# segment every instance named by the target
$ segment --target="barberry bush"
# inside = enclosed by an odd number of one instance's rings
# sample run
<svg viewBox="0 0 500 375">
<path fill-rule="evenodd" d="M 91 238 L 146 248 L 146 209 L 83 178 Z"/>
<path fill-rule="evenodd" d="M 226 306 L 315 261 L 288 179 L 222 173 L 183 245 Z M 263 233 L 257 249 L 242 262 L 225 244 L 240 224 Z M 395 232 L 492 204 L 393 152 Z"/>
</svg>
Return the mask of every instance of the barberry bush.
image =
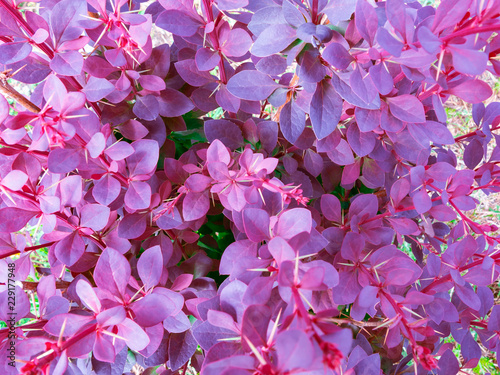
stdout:
<svg viewBox="0 0 500 375">
<path fill-rule="evenodd" d="M 493 92 L 484 77 L 500 75 L 500 0 L 443 0 L 436 8 L 413 1 L 321 0 L 173 0 L 43 0 L 36 2 L 0 0 L 0 142 L 0 319 L 7 324 L 0 331 L 0 373 L 5 374 L 120 374 L 143 368 L 144 374 L 261 375 L 310 374 L 380 375 L 409 373 L 450 375 L 471 371 L 486 352 L 500 354 L 500 305 L 495 305 L 492 289 L 500 273 L 500 238 L 495 223 L 470 218 L 483 196 L 500 192 L 500 103 L 488 101 Z M 473 131 L 455 137 L 447 120 L 446 103 L 451 96 L 471 104 Z"/>
</svg>

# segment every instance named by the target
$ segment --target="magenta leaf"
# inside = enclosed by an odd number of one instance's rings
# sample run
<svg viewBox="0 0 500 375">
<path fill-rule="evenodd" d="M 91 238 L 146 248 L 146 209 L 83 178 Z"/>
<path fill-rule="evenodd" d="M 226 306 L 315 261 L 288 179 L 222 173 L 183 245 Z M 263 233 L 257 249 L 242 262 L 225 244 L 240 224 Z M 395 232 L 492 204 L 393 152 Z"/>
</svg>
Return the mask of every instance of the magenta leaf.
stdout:
<svg viewBox="0 0 500 375">
<path fill-rule="evenodd" d="M 159 154 L 159 147 L 157 141 L 151 140 L 142 139 L 136 141 L 131 144 L 134 150 L 134 153 L 126 158 L 128 168 L 131 176 L 146 175 L 152 172 L 155 168 L 158 160 Z"/>
<path fill-rule="evenodd" d="M 67 266 L 71 266 L 77 262 L 81 258 L 85 251 L 85 244 L 81 236 L 77 232 L 73 232 L 60 241 L 55 245 L 54 252 L 58 260 L 67 265 Z"/>
<path fill-rule="evenodd" d="M 243 211 L 243 223 L 247 236 L 251 241 L 256 242 L 260 242 L 269 239 L 270 231 L 269 227 L 270 223 L 270 219 L 268 213 L 261 209 L 250 208 Z"/>
<path fill-rule="evenodd" d="M 144 327 L 151 327 L 161 322 L 175 311 L 175 307 L 170 298 L 160 294 L 154 293 L 145 296 L 145 297 L 139 300 L 132 305 L 132 309 L 135 315 L 135 321 L 140 325 Z"/>
<path fill-rule="evenodd" d="M 101 304 L 97 296 L 92 288 L 89 283 L 83 280 L 79 280 L 76 285 L 76 291 L 81 301 L 84 305 L 95 313 L 99 313 L 101 310 Z"/>
<path fill-rule="evenodd" d="M 145 251 L 140 257 L 137 265 L 137 269 L 140 277 L 145 287 L 145 290 L 148 290 L 152 287 L 157 285 L 160 279 L 162 271 L 163 262 L 163 258 L 161 250 L 159 246 L 153 246 Z"/>
<path fill-rule="evenodd" d="M 310 232 L 312 227 L 312 219 L 310 211 L 304 208 L 294 208 L 296 209 L 291 209 L 281 214 L 278 220 L 276 231 L 277 235 L 285 239 L 289 239 L 302 232 Z"/>
<path fill-rule="evenodd" d="M 81 226 L 90 228 L 95 231 L 99 231 L 103 229 L 107 224 L 109 219 L 110 213 L 110 208 L 103 205 L 95 204 L 86 204 L 82 209 L 80 215 L 81 215 L 80 224 Z"/>
<path fill-rule="evenodd" d="M 106 248 L 100 256 L 95 268 L 94 279 L 98 287 L 106 290 L 117 296 L 123 296 L 131 274 L 130 265 L 124 256 L 117 251 L 111 248 Z"/>
<path fill-rule="evenodd" d="M 144 349 L 149 343 L 149 337 L 139 325 L 127 317 L 118 327 L 118 335 L 122 337 L 126 340 L 127 346 L 131 349 L 135 351 L 139 351 Z"/>
<path fill-rule="evenodd" d="M 127 190 L 125 194 L 124 201 L 126 206 L 131 209 L 134 210 L 146 209 L 149 208 L 151 201 L 151 188 L 146 182 L 140 181 L 131 181 Z"/>
<path fill-rule="evenodd" d="M 186 193 L 183 203 L 183 209 L 182 213 L 185 221 L 191 221 L 196 220 L 204 216 L 208 211 L 210 207 L 210 201 L 207 193 L 205 192 L 196 193 L 192 192 Z"/>
</svg>

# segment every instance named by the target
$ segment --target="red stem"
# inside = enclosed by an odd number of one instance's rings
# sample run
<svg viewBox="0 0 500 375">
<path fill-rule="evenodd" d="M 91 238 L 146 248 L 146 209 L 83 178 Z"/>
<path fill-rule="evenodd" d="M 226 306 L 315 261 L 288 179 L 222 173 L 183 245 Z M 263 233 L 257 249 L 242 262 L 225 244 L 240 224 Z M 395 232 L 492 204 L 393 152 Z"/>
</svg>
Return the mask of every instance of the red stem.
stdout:
<svg viewBox="0 0 500 375">
<path fill-rule="evenodd" d="M 318 16 L 318 0 L 312 0 L 312 15 L 311 13 L 312 23 L 315 24 L 316 24 Z"/>
<path fill-rule="evenodd" d="M 220 75 L 220 79 L 221 83 L 226 84 L 227 82 L 227 77 L 224 66 L 224 58 L 222 53 L 220 50 L 219 42 L 216 34 L 214 29 L 209 35 L 213 48 L 218 51 L 220 59 L 218 64 Z M 205 14 L 206 18 L 208 22 L 206 23 L 214 22 L 213 12 L 210 0 L 202 0 L 202 8 Z"/>
<path fill-rule="evenodd" d="M 455 138 L 455 142 L 458 142 L 462 140 L 470 137 L 476 135 L 479 130 L 478 130 L 471 132 L 461 136 Z M 500 125 L 498 125 L 494 127 L 489 130 L 492 131 L 500 129 Z"/>
<path fill-rule="evenodd" d="M 23 251 L 24 252 L 30 251 L 34 251 L 39 249 L 52 246 L 55 242 L 56 241 L 54 241 L 43 244 L 41 244 L 25 248 Z M 2 254 L 0 257 L 0 259 L 3 259 L 8 257 L 14 255 L 21 253 L 21 251 L 16 249 L 12 250 L 7 253 Z"/>
<path fill-rule="evenodd" d="M 481 27 L 469 28 L 465 29 L 456 31 L 440 39 L 445 43 L 455 38 L 483 32 L 491 32 L 500 31 L 500 24 L 494 24 L 496 25 L 479 26 Z"/>
</svg>

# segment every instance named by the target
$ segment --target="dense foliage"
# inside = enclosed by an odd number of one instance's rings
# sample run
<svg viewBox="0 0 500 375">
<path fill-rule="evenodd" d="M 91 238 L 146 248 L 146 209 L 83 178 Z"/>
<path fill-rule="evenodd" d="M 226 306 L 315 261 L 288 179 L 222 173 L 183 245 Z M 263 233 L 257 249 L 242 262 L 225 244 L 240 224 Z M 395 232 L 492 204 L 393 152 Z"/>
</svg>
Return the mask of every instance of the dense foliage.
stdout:
<svg viewBox="0 0 500 375">
<path fill-rule="evenodd" d="M 363 0 L 201 0 L 162 0 L 141 5 L 141 0 L 42 0 L 38 3 L 0 0 L 0 91 L 0 178 L 0 320 L 7 322 L 14 311 L 17 327 L 13 336 L 8 327 L 0 330 L 0 373 L 5 374 L 128 374 L 135 363 L 149 374 L 186 373 L 188 365 L 203 375 L 354 374 L 454 374 L 478 364 L 481 347 L 500 354 L 500 309 L 489 286 L 497 281 L 500 270 L 498 226 L 473 221 L 467 212 L 478 206 L 476 191 L 488 194 L 500 192 L 499 103 L 482 104 L 493 94 L 484 74 L 500 75 L 500 0 L 443 0 L 437 8 L 401 0 L 374 3 Z M 471 104 L 475 131 L 453 138 L 444 105 L 451 95 Z M 152 43 L 155 28 L 166 30 L 167 44 Z M 460 345 L 461 357 L 456 358 L 450 336 Z M 48 249 L 48 264 L 39 263 L 44 249 Z M 8 359 L 15 347 L 15 363 Z"/>
</svg>

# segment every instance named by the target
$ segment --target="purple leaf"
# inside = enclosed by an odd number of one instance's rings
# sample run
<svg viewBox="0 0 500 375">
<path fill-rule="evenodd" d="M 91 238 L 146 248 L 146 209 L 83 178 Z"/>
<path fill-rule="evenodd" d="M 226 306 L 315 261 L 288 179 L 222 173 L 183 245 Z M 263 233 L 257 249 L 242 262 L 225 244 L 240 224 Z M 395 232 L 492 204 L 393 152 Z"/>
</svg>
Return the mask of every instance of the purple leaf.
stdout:
<svg viewBox="0 0 500 375">
<path fill-rule="evenodd" d="M 188 59 L 175 63 L 176 70 L 185 82 L 192 86 L 197 87 L 203 86 L 215 80 L 214 78 L 210 73 L 206 71 L 202 71 L 198 70 L 196 63 L 194 59 Z"/>
<path fill-rule="evenodd" d="M 166 117 L 175 117 L 183 115 L 192 110 L 194 106 L 191 100 L 182 93 L 176 90 L 168 88 L 162 91 L 161 96 L 158 98 L 160 115 Z"/>
<path fill-rule="evenodd" d="M 151 91 L 161 91 L 165 89 L 166 87 L 164 80 L 158 76 L 154 75 L 141 75 L 138 81 L 141 85 L 144 88 Z"/>
<path fill-rule="evenodd" d="M 373 130 L 377 128 L 380 124 L 381 112 L 377 110 L 376 111 L 364 109 L 362 108 L 356 107 L 355 112 L 356 121 L 361 132 L 368 132 Z"/>
<path fill-rule="evenodd" d="M 156 20 L 156 26 L 168 31 L 175 35 L 186 37 L 194 35 L 198 30 L 201 26 L 201 22 L 195 19 L 188 14 L 184 12 L 179 10 L 171 9 L 172 10 L 167 10 L 160 14 Z"/>
<path fill-rule="evenodd" d="M 23 172 L 19 170 L 11 170 L 1 181 L 1 185 L 2 185 L 7 188 L 14 191 L 17 191 L 21 190 L 28 180 L 28 176 Z"/>
<path fill-rule="evenodd" d="M 268 75 L 275 76 L 282 73 L 286 70 L 287 66 L 286 59 L 285 59 L 279 55 L 271 55 L 263 58 L 259 60 L 255 66 L 257 70 L 263 73 Z"/>
<path fill-rule="evenodd" d="M 422 26 L 418 28 L 417 36 L 423 48 L 430 54 L 434 54 L 438 53 L 440 48 L 442 44 L 441 40 L 426 26 Z"/>
<path fill-rule="evenodd" d="M 80 299 L 84 305 L 95 313 L 99 313 L 101 310 L 101 304 L 97 296 L 89 283 L 83 280 L 79 280 L 76 285 L 76 291 Z"/>
<path fill-rule="evenodd" d="M 317 87 L 312 99 L 311 104 L 310 116 L 313 129 L 316 136 L 319 139 L 325 138 L 335 130 L 340 119 L 343 102 L 341 98 L 337 93 L 329 81 L 323 80 L 317 84 Z"/>
<path fill-rule="evenodd" d="M 488 55 L 481 51 L 472 50 L 452 47 L 452 46 L 447 47 L 451 52 L 453 59 L 454 68 L 459 72 L 464 74 L 468 74 L 474 76 L 480 75 L 486 70 L 488 59 Z"/>
<path fill-rule="evenodd" d="M 134 153 L 134 148 L 129 144 L 125 142 L 121 141 L 115 143 L 109 147 L 104 151 L 106 155 L 110 158 L 115 161 L 122 160 L 131 155 Z"/>
<path fill-rule="evenodd" d="M 343 70 L 348 68 L 350 64 L 354 59 L 348 51 L 340 44 L 335 42 L 330 44 L 322 51 L 322 57 L 329 63 L 336 68 Z"/>
<path fill-rule="evenodd" d="M 460 368 L 460 365 L 455 355 L 451 349 L 447 349 L 440 358 L 438 362 L 438 369 L 437 373 L 440 375 L 454 375 L 458 373 Z"/>
<path fill-rule="evenodd" d="M 168 362 L 169 368 L 173 371 L 175 371 L 182 367 L 194 354 L 197 350 L 198 344 L 190 329 L 186 331 L 181 333 L 175 333 L 171 334 L 169 341 L 169 358 Z"/>
<path fill-rule="evenodd" d="M 69 51 L 67 52 L 59 53 L 54 56 L 50 63 L 50 68 L 60 75 L 70 76 L 74 76 L 79 75 L 82 71 L 84 63 L 84 60 L 80 52 L 76 51 Z"/>
<path fill-rule="evenodd" d="M 87 5 L 85 1 L 62 0 L 55 5 L 50 13 L 50 18 L 51 34 L 56 47 L 60 45 L 63 42 L 75 39 L 81 35 L 82 29 L 78 25 L 78 21 L 82 20 L 82 15 L 87 14 Z"/>
<path fill-rule="evenodd" d="M 290 330 L 279 333 L 277 337 L 275 346 L 278 357 L 279 368 L 285 371 L 290 371 L 296 369 L 309 369 L 313 359 L 313 346 L 307 335 L 303 331 L 295 330 Z"/>
<path fill-rule="evenodd" d="M 243 211 L 243 224 L 248 238 L 253 242 L 259 242 L 264 241 L 269 239 L 270 233 L 270 221 L 269 214 L 265 210 L 253 208 L 248 208 Z"/>
<path fill-rule="evenodd" d="M 294 100 L 291 100 L 285 104 L 280 114 L 280 127 L 286 139 L 291 143 L 295 143 L 302 133 L 305 127 L 305 123 L 306 119 L 305 112 L 298 106 Z"/>
<path fill-rule="evenodd" d="M 82 196 L 82 178 L 77 175 L 73 175 L 67 177 L 62 180 L 60 184 L 61 198 L 61 205 L 64 206 L 76 207 L 80 203 Z"/>
<path fill-rule="evenodd" d="M 379 28 L 376 34 L 376 38 L 381 47 L 383 48 L 392 55 L 396 57 L 400 57 L 403 49 L 404 45 L 401 41 L 397 40 L 387 29 L 383 28 Z"/>
<path fill-rule="evenodd" d="M 243 316 L 243 320 L 241 330 L 241 334 L 244 339 L 242 342 L 243 347 L 248 350 L 252 350 L 248 346 L 247 339 L 256 347 L 265 346 L 267 343 L 267 332 L 271 317 L 271 310 L 266 305 L 252 305 L 247 308 Z"/>
<path fill-rule="evenodd" d="M 119 181 L 113 178 L 111 174 L 105 174 L 96 182 L 92 191 L 93 196 L 96 201 L 101 204 L 106 206 L 113 202 L 118 196 L 121 190 L 121 185 Z"/>
<path fill-rule="evenodd" d="M 191 328 L 191 323 L 188 318 L 183 312 L 179 312 L 177 315 L 168 317 L 163 321 L 163 325 L 165 329 L 169 332 L 174 333 L 179 333 L 184 332 L 190 328 Z"/>
<path fill-rule="evenodd" d="M 463 157 L 464 162 L 469 169 L 474 169 L 481 161 L 483 159 L 484 151 L 482 143 L 478 139 L 473 139 L 465 148 L 464 152 Z"/>
<path fill-rule="evenodd" d="M 339 165 L 349 165 L 353 164 L 355 160 L 350 147 L 348 143 L 342 138 L 339 143 L 334 150 L 328 151 L 328 157 L 335 163 Z"/>
<path fill-rule="evenodd" d="M 143 97 L 141 96 L 136 96 L 136 103 L 134 104 L 133 111 L 136 116 L 140 118 L 148 121 L 152 121 L 157 118 L 159 114 L 160 108 L 157 98 L 153 95 L 147 95 Z"/>
<path fill-rule="evenodd" d="M 132 140 L 137 140 L 145 137 L 149 133 L 148 129 L 137 120 L 129 120 L 124 123 L 118 128 L 121 134 L 125 137 Z"/>
<path fill-rule="evenodd" d="M 236 97 L 230 93 L 225 85 L 221 85 L 215 96 L 217 104 L 223 109 L 229 112 L 237 113 L 240 107 L 241 103 L 240 99 Z"/>
<path fill-rule="evenodd" d="M 338 223 L 342 222 L 341 211 L 341 204 L 339 200 L 336 196 L 329 194 L 323 194 L 321 198 L 321 210 L 326 219 L 331 221 L 338 222 Z"/>
<path fill-rule="evenodd" d="M 422 188 L 417 191 L 413 196 L 413 201 L 416 211 L 420 214 L 427 212 L 432 206 L 432 202 L 425 188 Z"/>
<path fill-rule="evenodd" d="M 80 161 L 80 154 L 74 150 L 66 148 L 58 148 L 50 152 L 48 159 L 48 166 L 49 170 L 53 173 L 68 173 L 74 170 L 79 165 Z"/>
<path fill-rule="evenodd" d="M 393 90 L 394 86 L 394 82 L 392 77 L 388 70 L 388 69 L 385 63 L 382 63 L 371 66 L 369 70 L 369 75 L 374 85 L 380 94 L 384 95 L 388 95 Z"/>
<path fill-rule="evenodd" d="M 250 0 L 218 0 L 217 5 L 220 10 L 233 10 L 246 7 L 248 5 L 249 1 Z"/>
<path fill-rule="evenodd" d="M 265 74 L 254 70 L 244 70 L 235 75 L 228 81 L 227 88 L 232 94 L 241 99 L 250 100 L 264 100 L 277 88 L 281 86 Z"/>
<path fill-rule="evenodd" d="M 22 42 L 8 42 L 0 45 L 0 63 L 7 65 L 8 64 L 12 64 L 24 60 L 31 52 L 32 48 L 28 43 Z"/>
<path fill-rule="evenodd" d="M 377 14 L 374 7 L 369 3 L 365 0 L 358 0 L 356 4 L 355 13 L 355 24 L 358 31 L 361 36 L 367 41 L 369 45 L 373 45 L 375 34 L 377 30 L 378 23 L 378 19 Z"/>
<path fill-rule="evenodd" d="M 240 57 L 246 54 L 250 48 L 252 44 L 252 40 L 249 34 L 245 30 L 238 28 L 233 28 L 230 32 L 224 33 L 219 38 L 221 51 L 224 55 L 232 57 Z"/>
<path fill-rule="evenodd" d="M 203 71 L 209 71 L 215 68 L 218 64 L 220 60 L 220 57 L 218 52 L 208 48 L 200 48 L 196 53 L 195 60 L 198 70 Z"/>
<path fill-rule="evenodd" d="M 117 335 L 125 339 L 129 348 L 135 351 L 140 351 L 144 349 L 148 345 L 150 341 L 148 336 L 140 326 L 129 318 L 126 318 L 118 327 L 118 331 Z"/>
<path fill-rule="evenodd" d="M 3 95 L 0 95 L 0 123 L 3 123 L 9 114 L 9 104 L 8 102 Z"/>
<path fill-rule="evenodd" d="M 391 113 L 397 118 L 402 121 L 414 123 L 422 123 L 426 122 L 424 109 L 422 103 L 414 96 L 405 94 L 396 97 L 388 98 L 387 99 Z"/>
<path fill-rule="evenodd" d="M 432 28 L 433 32 L 437 33 L 457 23 L 462 19 L 469 8 L 471 4 L 472 0 L 460 0 L 456 1 L 452 0 L 445 0 L 440 3 L 436 11 Z"/>
<path fill-rule="evenodd" d="M 280 52 L 291 44 L 296 38 L 296 30 L 285 24 L 272 24 L 261 32 L 255 42 L 251 50 L 253 55 L 259 57 L 265 57 Z"/>
<path fill-rule="evenodd" d="M 107 80 L 103 78 L 98 78 L 91 76 L 87 82 L 82 92 L 84 92 L 88 100 L 92 102 L 96 102 L 100 100 L 114 91 L 116 87 L 112 83 Z"/>
</svg>

